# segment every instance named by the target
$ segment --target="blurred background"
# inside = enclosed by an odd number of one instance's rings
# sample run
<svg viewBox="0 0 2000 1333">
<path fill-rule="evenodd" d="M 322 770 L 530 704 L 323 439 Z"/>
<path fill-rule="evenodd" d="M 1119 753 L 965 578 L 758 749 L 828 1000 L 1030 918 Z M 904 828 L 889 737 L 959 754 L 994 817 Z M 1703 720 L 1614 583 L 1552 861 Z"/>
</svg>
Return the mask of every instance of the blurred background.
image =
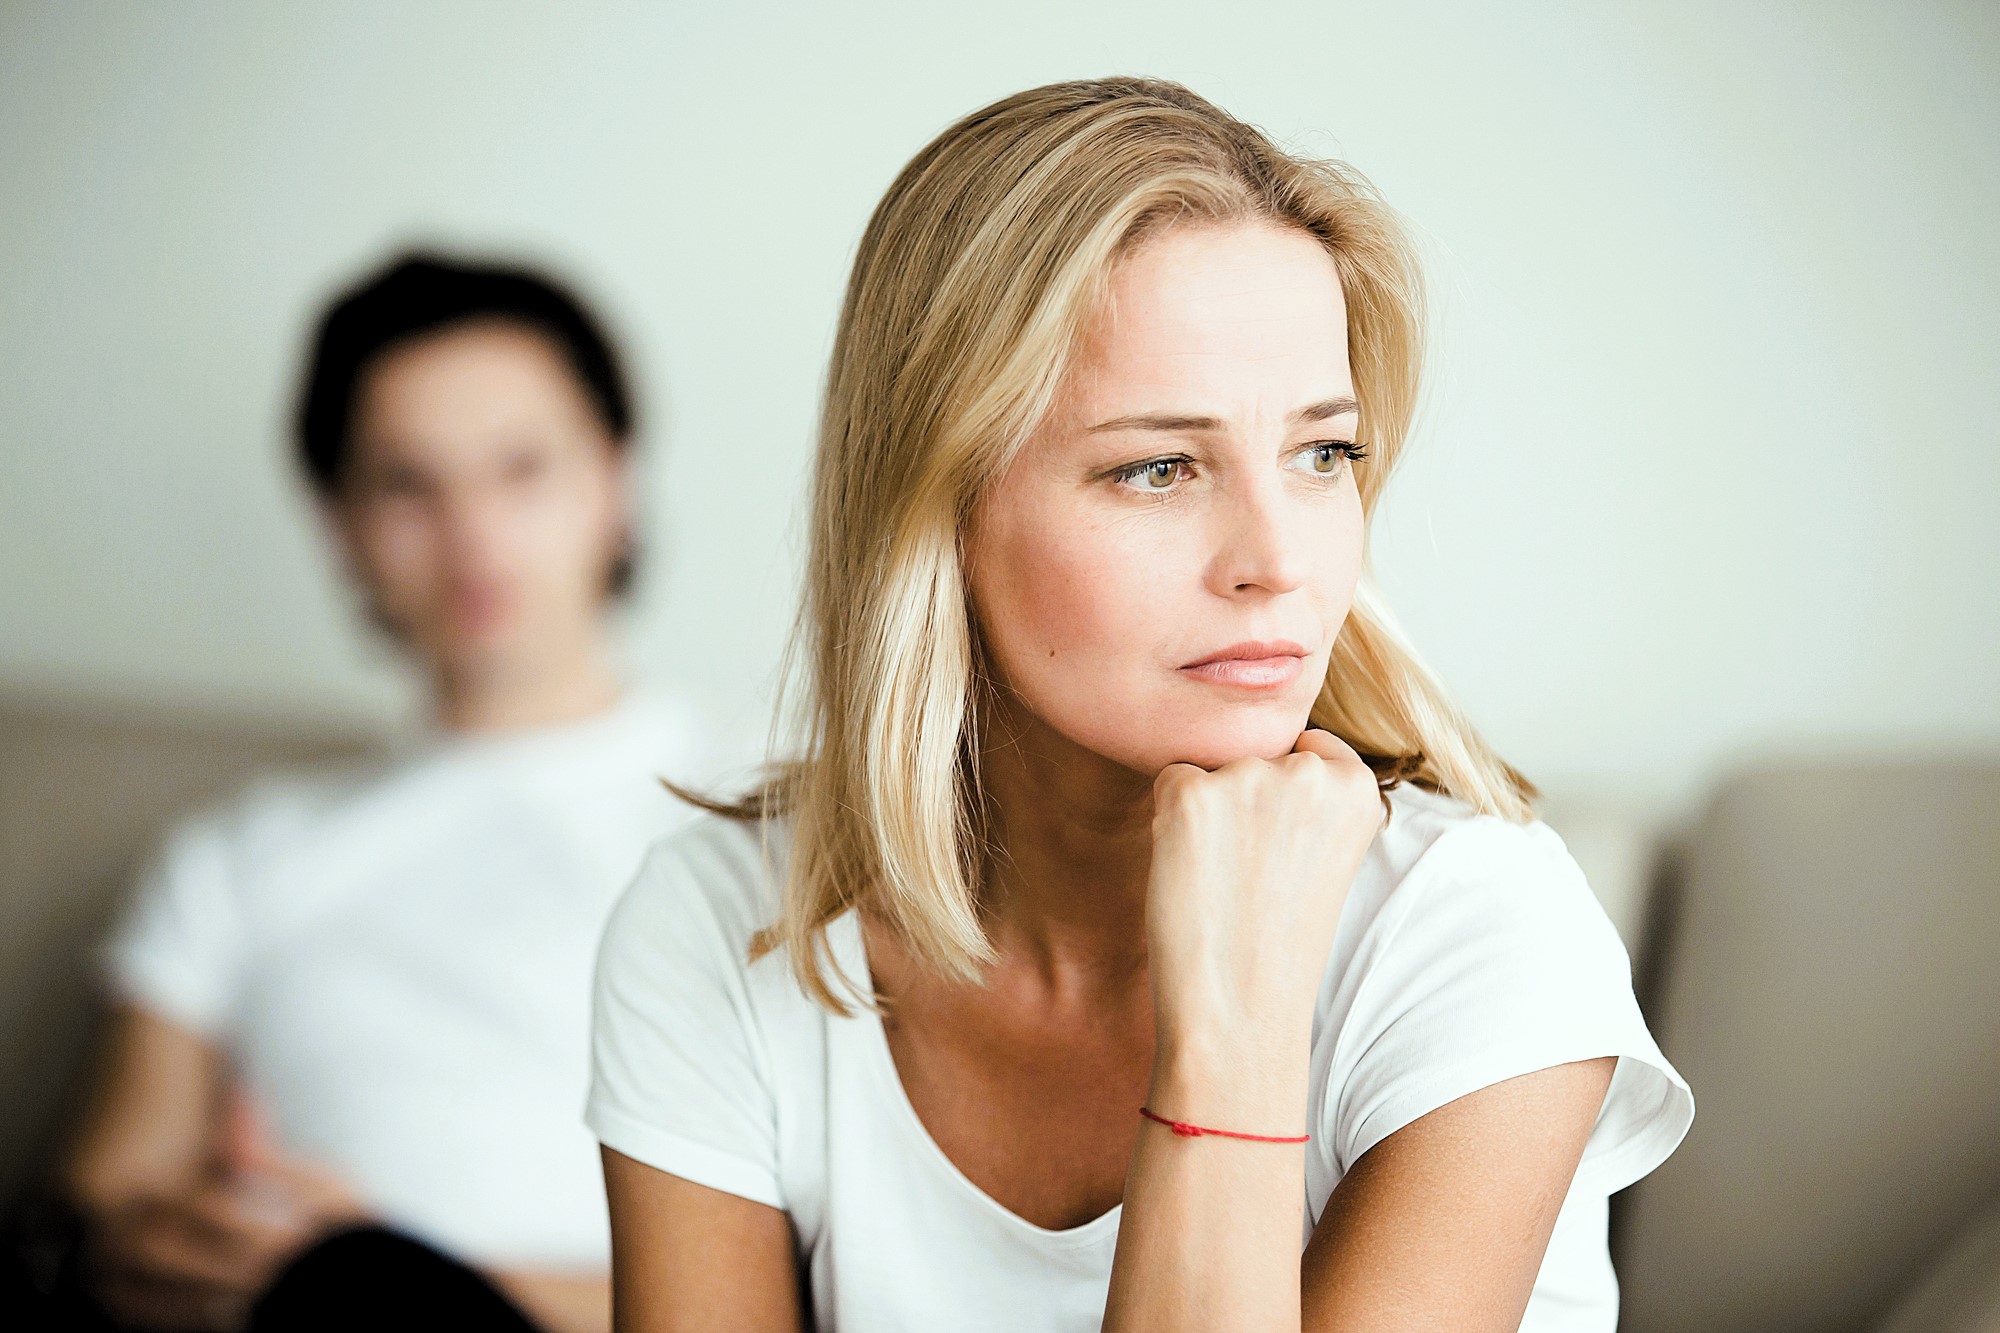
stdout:
<svg viewBox="0 0 2000 1333">
<path fill-rule="evenodd" d="M 1536 780 L 1634 952 L 1649 1012 L 1701 1108 L 1684 1150 L 1620 1204 L 1629 1327 L 1876 1329 L 1938 1264 L 2000 1273 L 2000 1245 L 1953 1260 L 2000 1186 L 2000 935 L 1995 762 L 2000 746 L 2000 246 L 2000 9 L 1984 4 L 1017 3 L 990 11 L 903 3 L 797 6 L 6 4 L 0 10 L 0 692 L 12 734 L 1 743 L 6 1180 L 20 1178 L 76 1068 L 77 949 L 108 912 L 125 858 L 186 802 L 224 788 L 250 761 L 363 744 L 410 719 L 411 682 L 358 628 L 285 443 L 307 322 L 330 291 L 410 242 L 529 258 L 577 280 L 630 351 L 641 403 L 648 557 L 625 637 L 637 673 L 690 696 L 748 751 L 760 734 L 794 602 L 815 405 L 848 262 L 870 209 L 903 161 L 954 117 L 994 97 L 1052 79 L 1128 71 L 1174 77 L 1294 146 L 1352 162 L 1415 223 L 1430 259 L 1437 321 L 1428 408 L 1372 538 L 1378 574 L 1412 638 L 1501 751 Z"/>
</svg>

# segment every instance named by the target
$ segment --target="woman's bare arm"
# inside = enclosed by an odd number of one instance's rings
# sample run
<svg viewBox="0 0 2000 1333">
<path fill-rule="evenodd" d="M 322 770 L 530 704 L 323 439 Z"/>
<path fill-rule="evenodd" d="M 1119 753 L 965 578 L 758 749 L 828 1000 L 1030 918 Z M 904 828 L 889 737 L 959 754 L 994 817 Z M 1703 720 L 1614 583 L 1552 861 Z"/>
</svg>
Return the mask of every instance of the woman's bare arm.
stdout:
<svg viewBox="0 0 2000 1333">
<path fill-rule="evenodd" d="M 612 1229 L 614 1327 L 621 1333 L 685 1333 L 725 1328 L 743 1333 L 805 1333 L 809 1326 L 802 1305 L 791 1223 L 784 1211 L 673 1176 L 607 1148 L 602 1150 Z"/>
<path fill-rule="evenodd" d="M 1616 1063 L 1608 1059 L 1547 1068 L 1474 1093 L 1405 1126 L 1366 1153 L 1337 1188 L 1301 1260 L 1303 1146 L 1178 1135 L 1149 1121 L 1132 1152 L 1104 1324 L 1107 1333 L 1298 1333 L 1305 1328 L 1397 1333 L 1515 1328 Z M 1171 764 L 1156 777 L 1146 925 L 1158 1041 L 1148 1106 L 1159 1114 L 1227 1130 L 1277 1136 L 1298 1135 L 1310 1060 L 1311 1021 L 1332 938 L 1357 866 L 1383 825 L 1386 803 L 1371 771 L 1344 741 L 1308 727 L 1289 754 L 1276 760 L 1240 760 L 1211 771 Z"/>
<path fill-rule="evenodd" d="M 1178 1137 L 1165 1130 L 1143 1137 L 1133 1159 L 1105 1329 L 1229 1333 L 1429 1333 L 1498 1333 L 1517 1330 L 1556 1219 L 1609 1083 L 1615 1057 L 1549 1068 L 1490 1086 L 1422 1116 L 1367 1151 L 1335 1188 L 1301 1261 L 1297 1258 L 1301 1168 L 1297 1147 Z M 1259 1099 L 1253 1096 L 1230 1101 L 1248 1109 Z"/>
<path fill-rule="evenodd" d="M 1302 1260 L 1303 1328 L 1311 1333 L 1448 1329 L 1480 1333 L 1518 1330 L 1559 1212 L 1615 1069 L 1616 1056 L 1556 1066 L 1495 1084 L 1436 1109 L 1385 1138 L 1361 1157 L 1336 1186 Z"/>
</svg>

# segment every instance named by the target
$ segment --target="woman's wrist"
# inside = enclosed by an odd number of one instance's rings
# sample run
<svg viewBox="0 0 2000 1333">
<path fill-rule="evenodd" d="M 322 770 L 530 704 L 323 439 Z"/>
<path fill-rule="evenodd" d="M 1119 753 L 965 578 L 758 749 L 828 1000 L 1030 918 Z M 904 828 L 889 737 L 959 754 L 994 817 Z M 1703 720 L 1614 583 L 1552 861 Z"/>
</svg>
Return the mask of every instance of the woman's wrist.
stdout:
<svg viewBox="0 0 2000 1333">
<path fill-rule="evenodd" d="M 1239 989 L 1197 998 L 1183 993 L 1170 1003 L 1155 997 L 1155 1029 L 1157 1058 L 1170 1057 L 1196 1075 L 1212 1069 L 1225 1077 L 1248 1064 L 1280 1065 L 1288 1061 L 1305 1059 L 1309 1051 L 1316 995 L 1303 987 L 1291 987 L 1277 993 Z"/>
<path fill-rule="evenodd" d="M 1213 1029 L 1199 1032 L 1161 1033 L 1145 1106 L 1160 1116 L 1197 1124 L 1259 1134 L 1286 1135 L 1301 1132 L 1296 1122 L 1303 1116 L 1310 1059 L 1309 1030 L 1296 1034 L 1265 1031 L 1232 1034 Z"/>
</svg>

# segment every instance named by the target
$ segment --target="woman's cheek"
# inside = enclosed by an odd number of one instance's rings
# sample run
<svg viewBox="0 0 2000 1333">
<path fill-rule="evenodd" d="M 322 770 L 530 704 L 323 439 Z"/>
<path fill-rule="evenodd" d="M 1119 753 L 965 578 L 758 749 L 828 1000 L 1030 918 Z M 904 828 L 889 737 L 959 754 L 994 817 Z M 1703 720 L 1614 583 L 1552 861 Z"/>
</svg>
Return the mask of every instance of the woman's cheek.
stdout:
<svg viewBox="0 0 2000 1333">
<path fill-rule="evenodd" d="M 994 654 L 1009 682 L 1045 720 L 1082 742 L 1108 724 L 1117 725 L 1121 709 L 1141 705 L 1150 645 L 1156 640 L 1173 599 L 1162 590 L 1163 573 L 1145 552 L 1104 538 L 1106 534 L 1071 524 L 1069 540 L 1003 555 L 1004 589 L 995 609 L 1002 619 Z"/>
</svg>

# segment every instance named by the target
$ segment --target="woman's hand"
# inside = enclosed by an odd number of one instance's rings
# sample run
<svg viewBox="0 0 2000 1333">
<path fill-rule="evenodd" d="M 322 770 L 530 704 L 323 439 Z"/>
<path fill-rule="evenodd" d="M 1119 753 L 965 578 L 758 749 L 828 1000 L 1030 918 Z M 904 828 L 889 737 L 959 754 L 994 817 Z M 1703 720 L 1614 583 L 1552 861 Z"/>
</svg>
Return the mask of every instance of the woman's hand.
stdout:
<svg viewBox="0 0 2000 1333">
<path fill-rule="evenodd" d="M 1386 817 L 1375 776 L 1349 746 L 1325 730 L 1307 729 L 1289 754 L 1275 760 L 1243 759 L 1210 772 L 1189 764 L 1172 764 L 1156 775 L 1147 928 L 1159 1050 L 1156 1097 L 1197 1097 L 1203 1104 L 1156 1106 L 1165 1115 L 1214 1125 L 1234 1107 L 1269 1107 L 1271 1088 L 1256 1088 L 1259 1078 L 1303 1079 L 1315 997 L 1352 877 Z M 1162 1074 L 1195 1072 L 1196 1086 L 1161 1085 Z M 1260 1132 L 1293 1133 L 1297 1128 L 1280 1126 Z"/>
</svg>

